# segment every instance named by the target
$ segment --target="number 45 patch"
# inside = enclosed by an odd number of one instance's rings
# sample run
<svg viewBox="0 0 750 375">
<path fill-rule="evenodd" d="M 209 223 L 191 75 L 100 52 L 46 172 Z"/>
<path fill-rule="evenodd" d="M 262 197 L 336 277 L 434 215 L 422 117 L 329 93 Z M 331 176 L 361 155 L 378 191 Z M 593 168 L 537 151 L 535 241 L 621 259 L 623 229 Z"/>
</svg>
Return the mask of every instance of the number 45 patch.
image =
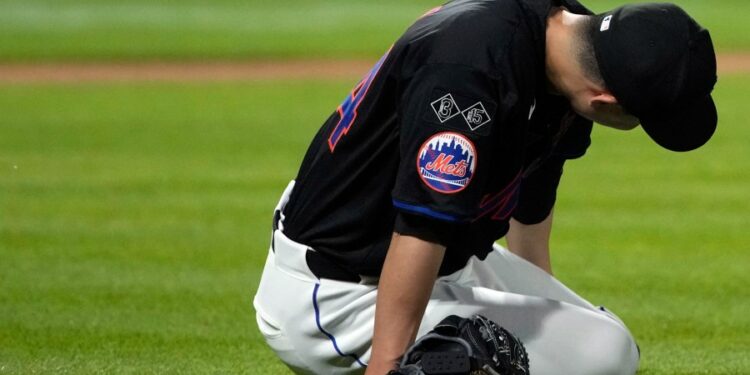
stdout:
<svg viewBox="0 0 750 375">
<path fill-rule="evenodd" d="M 449 128 L 465 131 L 467 126 L 470 131 L 482 135 L 488 134 L 490 130 L 486 125 L 492 121 L 492 116 L 497 106 L 491 102 L 472 99 L 455 94 L 439 90 L 436 90 L 432 93 L 438 98 L 430 102 L 431 113 L 427 114 L 425 119 Z"/>
<path fill-rule="evenodd" d="M 474 131 L 478 128 L 490 122 L 491 118 L 487 112 L 484 106 L 481 101 L 480 101 L 475 104 L 462 112 L 461 111 L 462 115 L 472 131 Z"/>
</svg>

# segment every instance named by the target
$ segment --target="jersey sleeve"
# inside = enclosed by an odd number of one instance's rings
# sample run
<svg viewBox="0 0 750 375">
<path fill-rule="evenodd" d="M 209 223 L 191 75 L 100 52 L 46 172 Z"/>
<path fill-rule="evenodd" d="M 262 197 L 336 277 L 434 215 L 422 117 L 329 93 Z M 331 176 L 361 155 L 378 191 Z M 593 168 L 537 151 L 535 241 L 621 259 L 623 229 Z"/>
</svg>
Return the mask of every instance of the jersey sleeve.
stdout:
<svg viewBox="0 0 750 375">
<path fill-rule="evenodd" d="M 518 199 L 518 203 L 513 213 L 512 217 L 521 223 L 529 225 L 541 222 L 549 215 L 555 203 L 556 199 L 557 190 L 563 171 L 564 159 L 557 157 L 552 157 L 545 162 L 537 169 L 522 179 Z"/>
<path fill-rule="evenodd" d="M 498 82 L 479 71 L 462 65 L 441 64 L 424 66 L 409 80 L 401 94 L 399 116 L 400 131 L 399 136 L 400 162 L 392 194 L 394 207 L 401 213 L 412 218 L 396 220 L 396 230 L 420 232 L 422 237 L 443 238 L 439 233 L 429 233 L 444 230 L 446 223 L 460 224 L 468 222 L 476 213 L 480 199 L 492 168 L 493 151 L 490 142 L 493 131 L 501 121 L 498 106 Z M 415 220 L 415 215 L 423 220 Z"/>
<path fill-rule="evenodd" d="M 565 161 L 583 156 L 591 143 L 590 137 L 592 122 L 579 116 L 575 116 L 565 132 L 555 146 L 547 159 L 537 168 L 522 179 L 518 204 L 512 216 L 521 223 L 529 225 L 538 223 L 544 220 L 551 212 L 556 200 L 558 187 L 563 173 Z"/>
</svg>

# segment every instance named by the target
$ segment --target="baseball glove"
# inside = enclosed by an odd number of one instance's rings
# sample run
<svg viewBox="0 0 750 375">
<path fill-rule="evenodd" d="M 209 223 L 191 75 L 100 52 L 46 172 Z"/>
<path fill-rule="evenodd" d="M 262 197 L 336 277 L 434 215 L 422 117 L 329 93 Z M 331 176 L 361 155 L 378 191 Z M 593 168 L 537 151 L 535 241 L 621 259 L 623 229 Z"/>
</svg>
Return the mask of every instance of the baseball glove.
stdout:
<svg viewBox="0 0 750 375">
<path fill-rule="evenodd" d="M 529 375 L 529 360 L 524 346 L 515 336 L 492 321 L 480 315 L 476 315 L 468 319 L 452 315 L 445 318 L 431 331 L 422 337 L 409 348 L 403 357 L 398 370 L 390 371 L 389 375 Z"/>
</svg>

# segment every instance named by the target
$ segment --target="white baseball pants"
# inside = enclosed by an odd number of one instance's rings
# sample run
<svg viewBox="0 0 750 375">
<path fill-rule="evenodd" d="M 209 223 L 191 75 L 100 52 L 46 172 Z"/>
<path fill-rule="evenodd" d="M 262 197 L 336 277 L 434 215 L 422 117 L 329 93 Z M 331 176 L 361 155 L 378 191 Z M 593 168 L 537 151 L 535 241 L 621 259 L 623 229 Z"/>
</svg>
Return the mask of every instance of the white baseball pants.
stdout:
<svg viewBox="0 0 750 375">
<path fill-rule="evenodd" d="M 638 368 L 639 354 L 633 338 L 623 323 L 613 315 L 592 305 L 547 273 L 496 244 L 494 249 L 483 262 L 473 257 L 463 269 L 437 280 L 419 330 L 418 337 L 426 333 L 445 317 L 452 314 L 466 317 L 481 313 L 518 336 L 525 345 L 530 359 L 530 374 L 535 375 L 585 375 L 634 374 Z M 268 344 L 296 374 L 362 374 L 370 357 L 377 292 L 377 280 L 369 280 L 357 283 L 316 278 L 306 265 L 305 254 L 309 247 L 292 241 L 279 230 L 274 233 L 274 251 L 270 251 L 254 301 L 257 323 Z M 278 207 L 282 208 L 291 190 L 291 183 Z"/>
</svg>

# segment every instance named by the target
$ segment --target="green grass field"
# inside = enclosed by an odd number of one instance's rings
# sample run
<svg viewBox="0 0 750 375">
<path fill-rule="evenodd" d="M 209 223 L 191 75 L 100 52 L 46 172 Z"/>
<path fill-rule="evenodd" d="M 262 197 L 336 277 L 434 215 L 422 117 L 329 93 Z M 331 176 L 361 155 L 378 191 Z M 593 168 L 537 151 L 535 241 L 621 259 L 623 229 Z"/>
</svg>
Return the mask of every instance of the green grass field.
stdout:
<svg viewBox="0 0 750 375">
<path fill-rule="evenodd" d="M 316 81 L 307 82 L 15 84 L 0 84 L 0 374 L 286 374 L 257 332 L 251 303 L 268 247 L 271 211 L 283 187 L 295 174 L 306 147 L 322 120 L 340 103 L 354 81 Z M 696 152 L 680 155 L 658 149 L 640 130 L 625 133 L 597 128 L 588 156 L 569 164 L 559 193 L 553 237 L 553 259 L 557 276 L 584 296 L 615 311 L 629 324 L 643 351 L 641 374 L 750 374 L 750 152 L 747 146 L 750 135 L 750 76 L 722 76 L 715 95 L 720 110 L 720 128 L 710 144 Z M 0 0 L 0 62 L 185 60 L 377 56 L 414 19 L 434 1 L 252 0 L 180 1 Z M 722 51 L 750 50 L 750 33 L 744 19 L 750 8 L 746 0 L 678 0 L 710 28 Z M 601 0 L 589 2 L 595 10 L 604 10 L 617 2 Z"/>
<path fill-rule="evenodd" d="M 310 137 L 350 84 L 346 82 L 277 82 L 269 83 L 208 84 L 26 85 L 0 87 L 0 245 L 0 373 L 230 373 L 269 374 L 284 372 L 255 330 L 251 299 L 266 252 L 270 214 L 279 192 L 294 174 Z M 750 93 L 750 77 L 726 79 L 717 92 L 723 124 L 709 147 L 684 156 L 659 150 L 639 131 L 624 133 L 598 128 L 588 156 L 569 165 L 559 200 L 553 244 L 557 276 L 587 297 L 618 312 L 629 323 L 643 350 L 643 374 L 741 374 L 750 371 L 747 349 L 750 344 L 749 251 L 747 231 L 750 181 L 746 100 Z"/>
<path fill-rule="evenodd" d="M 274 0 L 203 0 L 176 1 L 172 0 L 0 0 L 0 61 L 97 60 L 122 60 L 249 59 L 283 58 L 290 57 L 379 57 L 412 21 L 432 6 L 441 4 L 444 0 Z M 750 2 L 743 0 L 675 0 L 711 30 L 720 51 L 750 50 L 750 34 L 746 17 L 750 12 Z M 584 2 L 594 11 L 605 11 L 625 2 L 614 0 L 593 0 Z"/>
</svg>

